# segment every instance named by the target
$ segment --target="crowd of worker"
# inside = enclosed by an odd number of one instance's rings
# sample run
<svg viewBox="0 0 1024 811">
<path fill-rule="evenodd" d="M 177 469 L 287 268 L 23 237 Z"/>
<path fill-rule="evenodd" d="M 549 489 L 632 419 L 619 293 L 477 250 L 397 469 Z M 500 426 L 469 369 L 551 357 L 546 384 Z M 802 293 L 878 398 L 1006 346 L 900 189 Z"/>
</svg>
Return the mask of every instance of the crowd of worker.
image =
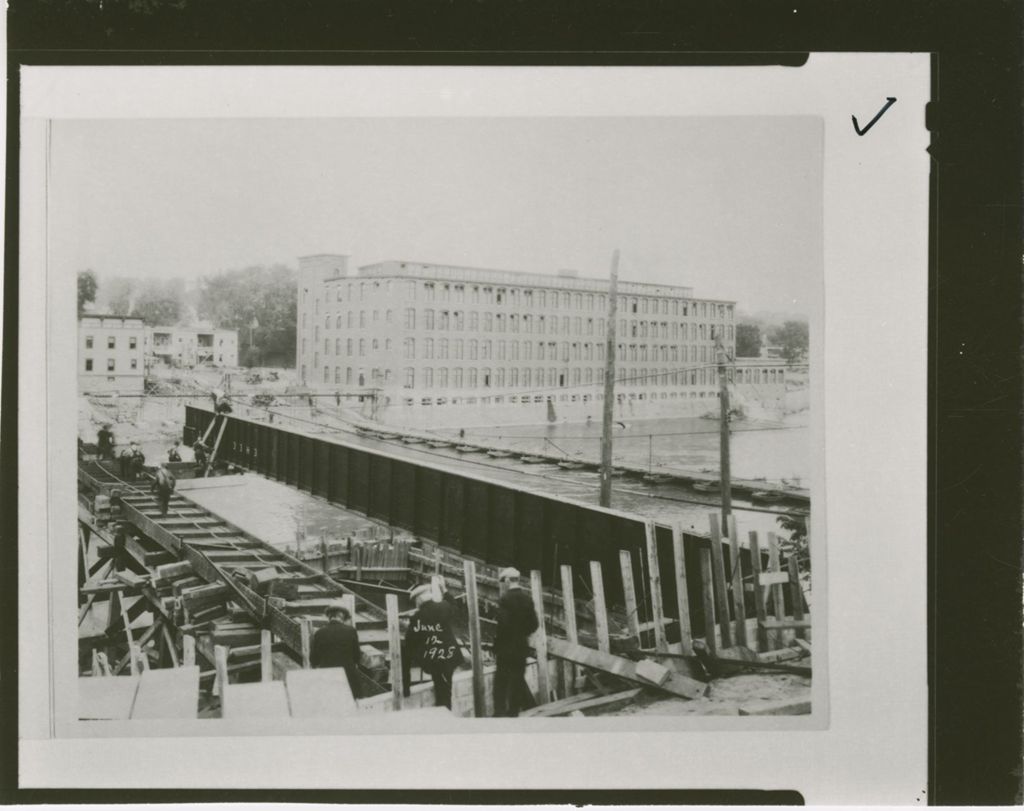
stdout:
<svg viewBox="0 0 1024 811">
<path fill-rule="evenodd" d="M 462 648 L 455 636 L 456 604 L 439 579 L 433 583 L 419 586 L 410 593 L 415 604 L 415 611 L 403 625 L 402 658 L 406 697 L 410 694 L 410 672 L 414 665 L 432 679 L 436 705 L 452 709 L 452 684 L 454 673 L 464 661 Z M 494 717 L 514 717 L 536 703 L 525 679 L 527 659 L 531 651 L 529 638 L 540 625 L 531 597 L 520 587 L 520 572 L 508 566 L 498 573 L 503 592 L 498 602 L 493 650 L 496 662 L 493 689 Z M 310 662 L 313 668 L 345 667 L 354 696 L 360 696 L 360 681 L 358 670 L 360 647 L 353 619 L 346 607 L 332 606 L 326 612 L 328 623 L 315 632 L 311 643 Z"/>
</svg>

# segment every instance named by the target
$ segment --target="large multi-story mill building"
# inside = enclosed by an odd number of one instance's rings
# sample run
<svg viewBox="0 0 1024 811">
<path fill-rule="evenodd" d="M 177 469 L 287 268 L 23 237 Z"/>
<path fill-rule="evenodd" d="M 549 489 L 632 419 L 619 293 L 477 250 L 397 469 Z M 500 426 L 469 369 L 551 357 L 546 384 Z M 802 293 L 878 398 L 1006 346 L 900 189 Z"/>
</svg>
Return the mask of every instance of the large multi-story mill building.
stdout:
<svg viewBox="0 0 1024 811">
<path fill-rule="evenodd" d="M 350 275 L 347 255 L 315 255 L 300 258 L 298 285 L 297 368 L 301 382 L 314 390 L 363 394 L 363 414 L 389 423 L 411 425 L 472 425 L 543 422 L 552 419 L 600 419 L 606 363 L 608 280 L 581 277 L 570 270 L 551 275 L 391 260 L 361 267 Z M 731 301 L 695 297 L 690 287 L 628 282 L 618 283 L 616 338 L 616 413 L 624 417 L 696 416 L 717 408 L 716 339 L 720 338 L 728 357 L 734 356 L 735 304 Z M 785 393 L 782 367 L 756 370 L 757 383 L 768 398 Z M 744 383 L 747 370 L 729 369 L 737 383 Z"/>
</svg>

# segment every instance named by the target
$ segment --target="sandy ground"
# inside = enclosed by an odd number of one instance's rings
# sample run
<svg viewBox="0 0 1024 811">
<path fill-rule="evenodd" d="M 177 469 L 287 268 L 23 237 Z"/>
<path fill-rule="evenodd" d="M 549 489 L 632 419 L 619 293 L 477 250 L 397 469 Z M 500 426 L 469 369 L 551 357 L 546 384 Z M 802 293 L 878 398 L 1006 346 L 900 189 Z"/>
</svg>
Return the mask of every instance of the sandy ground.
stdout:
<svg viewBox="0 0 1024 811">
<path fill-rule="evenodd" d="M 659 696 L 651 692 L 637 701 L 610 714 L 619 716 L 690 715 L 737 715 L 739 708 L 766 702 L 785 700 L 811 700 L 811 678 L 779 672 L 779 674 L 742 674 L 714 680 L 709 686 L 706 696 L 697 700 L 676 699 Z"/>
</svg>

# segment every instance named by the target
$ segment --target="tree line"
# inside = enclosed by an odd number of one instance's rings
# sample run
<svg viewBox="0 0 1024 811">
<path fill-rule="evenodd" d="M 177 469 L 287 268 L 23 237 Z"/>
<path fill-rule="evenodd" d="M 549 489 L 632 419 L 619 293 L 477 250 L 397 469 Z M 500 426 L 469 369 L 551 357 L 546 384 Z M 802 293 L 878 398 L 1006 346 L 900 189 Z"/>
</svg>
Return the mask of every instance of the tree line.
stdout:
<svg viewBox="0 0 1024 811">
<path fill-rule="evenodd" d="M 100 312 L 116 315 L 138 317 L 149 326 L 187 325 L 195 320 L 208 322 L 215 328 L 238 330 L 239 339 L 239 363 L 244 366 L 294 366 L 296 339 L 296 270 L 281 264 L 252 266 L 201 277 L 194 288 L 188 290 L 184 278 L 145 279 L 123 276 L 102 277 L 90 268 L 78 273 L 78 314 L 82 316 L 87 304 L 96 304 Z"/>
<path fill-rule="evenodd" d="M 787 320 L 781 325 L 769 326 L 762 330 L 762 323 L 752 320 L 738 322 L 736 329 L 736 356 L 750 358 L 760 356 L 763 344 L 767 338 L 767 344 L 778 346 L 784 359 L 791 365 L 805 360 L 809 345 L 809 327 L 807 321 Z"/>
</svg>

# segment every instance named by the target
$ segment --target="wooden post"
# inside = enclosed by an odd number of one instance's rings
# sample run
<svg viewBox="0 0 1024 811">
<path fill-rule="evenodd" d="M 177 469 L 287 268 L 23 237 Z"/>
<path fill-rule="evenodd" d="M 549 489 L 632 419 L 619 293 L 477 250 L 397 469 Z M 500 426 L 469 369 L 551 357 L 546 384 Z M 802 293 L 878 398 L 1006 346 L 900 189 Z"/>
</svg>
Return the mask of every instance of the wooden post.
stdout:
<svg viewBox="0 0 1024 811">
<path fill-rule="evenodd" d="M 716 611 L 720 625 L 722 646 L 727 648 L 733 645 L 726 588 L 724 557 L 718 517 L 716 513 L 711 513 L 709 517 L 711 536 L 710 540 Z"/>
<path fill-rule="evenodd" d="M 560 574 L 563 599 L 564 622 L 567 640 L 574 645 L 578 643 L 572 568 L 568 565 L 561 565 Z M 575 666 L 569 662 L 563 662 L 563 671 L 568 694 L 575 694 L 575 679 L 576 675 Z"/>
<path fill-rule="evenodd" d="M 795 555 L 790 555 L 787 560 L 788 569 L 790 578 L 790 590 L 794 620 L 799 621 L 804 619 L 802 587 L 800 583 L 798 565 Z M 806 639 L 806 631 L 802 628 L 798 627 L 795 631 L 796 638 L 801 639 Z"/>
<path fill-rule="evenodd" d="M 182 635 L 183 663 L 184 666 L 194 666 L 196 661 L 196 648 L 195 637 L 187 634 Z"/>
<path fill-rule="evenodd" d="M 763 623 L 766 619 L 765 600 L 765 593 L 760 581 L 762 569 L 761 562 L 761 551 L 757 532 L 752 531 L 748 534 L 752 567 L 754 604 L 758 623 L 757 643 L 759 652 L 765 652 L 769 650 L 768 631 L 763 627 Z"/>
<path fill-rule="evenodd" d="M 645 525 L 646 543 L 650 584 L 652 615 L 654 626 L 655 647 L 657 651 L 663 652 L 667 651 L 667 644 L 664 623 L 663 601 L 661 587 L 660 568 L 658 556 L 655 525 L 653 521 L 648 521 Z"/>
<path fill-rule="evenodd" d="M 610 642 L 608 618 L 603 585 L 602 567 L 599 561 L 590 561 L 590 570 L 598 650 L 610 654 Z"/>
<path fill-rule="evenodd" d="M 731 579 L 733 600 L 734 622 L 734 637 L 737 645 L 748 646 L 746 627 L 746 615 L 742 575 L 741 550 L 734 516 L 729 515 L 727 521 L 728 536 L 730 540 L 731 564 Z"/>
<path fill-rule="evenodd" d="M 602 418 L 602 430 L 599 504 L 606 507 L 610 506 L 612 486 L 612 437 L 614 416 L 616 343 L 617 295 L 617 279 L 619 259 L 619 249 L 613 251 L 610 279 L 608 317 L 606 335 L 606 350 Z"/>
<path fill-rule="evenodd" d="M 717 645 L 715 635 L 715 612 L 714 597 L 712 585 L 712 567 L 710 550 L 702 548 L 700 554 L 700 558 L 704 620 L 705 641 L 709 652 L 714 656 L 717 652 Z"/>
<path fill-rule="evenodd" d="M 539 625 L 534 635 L 534 643 L 538 672 L 538 704 L 544 704 L 551 701 L 551 692 L 549 682 L 547 647 L 542 579 L 540 570 L 532 570 L 530 575 L 531 593 L 533 600 L 534 609 L 537 615 Z"/>
<path fill-rule="evenodd" d="M 175 668 L 179 667 L 179 661 L 174 641 L 167 626 L 161 623 L 161 630 L 164 641 L 173 666 Z"/>
<path fill-rule="evenodd" d="M 485 685 L 483 679 L 483 658 L 482 654 L 479 611 L 475 563 L 470 560 L 464 560 L 464 573 L 469 625 L 470 644 L 471 648 L 474 713 L 475 717 L 484 717 L 486 713 Z"/>
<path fill-rule="evenodd" d="M 135 645 L 130 626 L 130 622 L 124 602 L 122 590 L 117 590 L 115 594 L 118 600 L 118 605 L 123 624 L 128 646 L 130 671 L 131 675 L 138 675 L 138 667 L 135 655 Z"/>
<path fill-rule="evenodd" d="M 135 645 L 133 649 L 134 654 L 138 657 L 140 668 L 140 672 L 145 672 L 150 669 L 149 658 L 145 646 Z"/>
<path fill-rule="evenodd" d="M 221 700 L 221 715 L 224 716 L 224 711 L 226 688 L 228 681 L 228 663 L 229 647 L 218 645 L 215 648 L 215 662 L 216 680 L 214 693 L 219 695 Z"/>
<path fill-rule="evenodd" d="M 299 621 L 300 627 L 300 636 L 302 667 L 309 670 L 311 666 L 311 620 L 302 617 Z"/>
<path fill-rule="evenodd" d="M 398 596 L 389 592 L 386 596 L 386 606 L 389 644 L 390 674 L 392 689 L 392 708 L 399 711 L 402 707 L 404 686 L 403 681 L 401 646 L 401 639 L 398 600 Z"/>
<path fill-rule="evenodd" d="M 771 587 L 774 617 L 781 622 L 785 621 L 784 593 L 782 584 L 776 584 Z M 779 549 L 776 535 L 772 532 L 768 532 L 767 536 L 769 548 L 769 570 L 773 572 L 781 572 Z M 782 647 L 784 632 L 781 628 L 774 633 L 776 646 Z"/>
<path fill-rule="evenodd" d="M 273 677 L 272 644 L 273 635 L 269 629 L 261 629 L 261 636 L 260 650 L 261 658 L 261 681 L 272 681 Z"/>
<path fill-rule="evenodd" d="M 355 559 L 356 569 L 356 578 L 357 582 L 362 582 L 363 556 L 363 549 L 362 545 L 357 545 L 353 550 L 353 555 Z"/>
<path fill-rule="evenodd" d="M 640 623 L 636 592 L 633 576 L 631 551 L 625 549 L 620 551 L 620 566 L 623 584 L 624 599 L 627 623 L 632 637 L 636 639 L 638 647 L 642 645 L 640 634 Z"/>
<path fill-rule="evenodd" d="M 321 534 L 320 541 L 320 546 L 322 558 L 322 572 L 327 575 L 329 571 L 328 558 L 328 548 L 325 536 Z"/>
<path fill-rule="evenodd" d="M 353 627 L 357 627 L 355 595 L 353 594 L 346 594 L 341 596 L 340 601 L 341 606 L 348 610 L 352 623 Z"/>
<path fill-rule="evenodd" d="M 692 655 L 692 641 L 691 622 L 689 608 L 688 587 L 686 573 L 684 540 L 682 526 L 678 524 L 673 524 L 672 529 L 674 564 L 680 635 L 680 653 L 687 655 Z"/>
<path fill-rule="evenodd" d="M 727 358 L 723 343 L 723 337 L 720 333 L 715 336 L 716 359 L 718 366 L 720 410 L 720 474 L 721 504 L 723 528 L 727 529 L 725 523 L 731 514 L 731 469 L 729 423 L 730 415 L 729 394 L 726 369 Z M 725 620 L 729 619 L 726 614 Z"/>
</svg>

